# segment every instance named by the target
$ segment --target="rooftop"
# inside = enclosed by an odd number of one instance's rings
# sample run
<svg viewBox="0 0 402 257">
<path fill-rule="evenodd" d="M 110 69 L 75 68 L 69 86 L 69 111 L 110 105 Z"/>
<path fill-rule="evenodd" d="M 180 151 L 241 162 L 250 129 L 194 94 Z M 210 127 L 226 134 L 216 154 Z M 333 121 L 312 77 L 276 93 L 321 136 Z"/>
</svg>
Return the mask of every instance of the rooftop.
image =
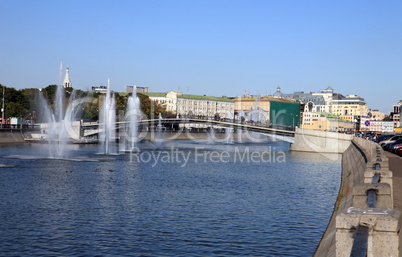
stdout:
<svg viewBox="0 0 402 257">
<path fill-rule="evenodd" d="M 233 102 L 234 101 L 226 97 L 222 97 L 206 96 L 197 95 L 183 94 L 177 94 L 177 98 L 180 99 L 192 99 L 196 100 L 213 101 L 229 102 Z M 143 94 L 150 97 L 166 97 L 167 93 L 141 93 Z"/>
<path fill-rule="evenodd" d="M 349 122 L 350 122 L 350 121 L 343 119 L 336 115 L 331 113 L 318 112 L 316 112 L 322 116 L 329 118 L 327 119 L 333 121 Z"/>
<path fill-rule="evenodd" d="M 268 101 L 285 102 L 296 103 L 297 101 L 293 99 L 285 98 L 281 98 L 270 96 L 261 96 L 259 100 L 260 101 Z M 236 96 L 235 101 L 256 101 L 257 96 L 243 95 L 245 96 L 237 97 Z"/>
<path fill-rule="evenodd" d="M 183 94 L 181 95 L 177 95 L 178 98 L 193 99 L 198 100 L 215 101 L 233 102 L 234 101 L 226 97 L 219 97 L 209 96 L 191 95 L 187 94 Z"/>
</svg>

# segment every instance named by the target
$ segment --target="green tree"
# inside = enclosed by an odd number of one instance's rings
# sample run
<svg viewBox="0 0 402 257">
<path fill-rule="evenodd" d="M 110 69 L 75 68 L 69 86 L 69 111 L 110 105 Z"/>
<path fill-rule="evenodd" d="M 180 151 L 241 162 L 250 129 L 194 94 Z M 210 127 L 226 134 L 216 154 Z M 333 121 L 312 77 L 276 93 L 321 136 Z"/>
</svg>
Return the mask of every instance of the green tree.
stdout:
<svg viewBox="0 0 402 257">
<path fill-rule="evenodd" d="M 22 89 L 21 91 L 28 103 L 28 107 L 27 109 L 28 115 L 25 117 L 23 118 L 30 119 L 35 119 L 36 121 L 36 115 L 40 109 L 39 102 L 39 89 L 31 88 L 27 88 L 29 89 Z"/>
<path fill-rule="evenodd" d="M 383 120 L 384 121 L 391 121 L 391 117 L 388 115 L 386 115 Z"/>
<path fill-rule="evenodd" d="M 5 110 L 4 114 L 5 118 L 14 117 L 18 117 L 29 118 L 29 103 L 27 99 L 23 93 L 19 90 L 17 90 L 14 88 L 6 87 L 5 89 L 5 93 L 4 97 L 5 101 Z M 3 90 L 1 90 L 1 94 L 0 96 L 2 100 L 3 98 Z"/>
<path fill-rule="evenodd" d="M 140 102 L 141 110 L 147 117 L 148 118 L 157 118 L 160 112 L 163 116 L 164 112 L 165 114 L 166 108 L 154 101 L 153 101 L 147 96 L 143 94 L 139 93 L 137 93 L 137 95 L 139 98 Z"/>
<path fill-rule="evenodd" d="M 35 122 L 42 122 L 40 118 L 43 116 L 43 110 L 39 102 L 40 94 L 42 94 L 44 99 L 51 108 L 54 109 L 57 87 L 57 85 L 50 85 L 40 90 L 35 88 L 30 88 L 19 90 L 6 87 L 5 98 L 5 117 L 21 117 L 27 119 L 31 119 L 35 118 Z M 73 91 L 73 88 L 65 88 L 64 93 L 65 98 L 63 102 L 65 111 L 69 103 L 70 96 L 74 93 L 74 99 L 86 97 L 92 98 L 93 99 L 89 102 L 82 103 L 78 108 L 76 117 L 80 119 L 93 120 L 95 121 L 99 119 L 99 114 L 100 106 L 102 105 L 105 94 L 78 90 Z M 156 117 L 161 113 L 165 117 L 172 117 L 176 115 L 166 111 L 165 107 L 153 101 L 146 95 L 138 93 L 137 95 L 140 100 L 140 105 L 142 113 L 146 115 L 147 118 Z M 128 98 L 132 94 L 120 93 L 115 93 L 114 95 L 116 102 L 116 110 L 117 118 L 126 111 Z M 2 99 L 2 90 L 0 90 L 0 99 Z"/>
<path fill-rule="evenodd" d="M 44 97 L 48 103 L 49 104 L 50 104 L 54 103 L 56 96 L 57 85 L 49 85 L 41 90 L 42 93 Z"/>
<path fill-rule="evenodd" d="M 82 107 L 81 105 L 82 110 L 82 114 L 81 115 L 82 119 L 88 120 L 95 121 L 99 120 L 99 95 L 97 96 L 92 98 L 92 101 L 90 102 L 83 103 Z"/>
</svg>

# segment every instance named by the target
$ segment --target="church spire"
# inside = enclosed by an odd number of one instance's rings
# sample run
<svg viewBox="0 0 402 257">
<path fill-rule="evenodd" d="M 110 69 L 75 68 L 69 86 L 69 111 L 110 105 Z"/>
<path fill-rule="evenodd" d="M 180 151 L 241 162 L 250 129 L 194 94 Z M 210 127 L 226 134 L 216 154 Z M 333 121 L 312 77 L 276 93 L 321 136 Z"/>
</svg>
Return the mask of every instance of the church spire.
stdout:
<svg viewBox="0 0 402 257">
<path fill-rule="evenodd" d="M 71 84 L 71 82 L 69 74 L 69 68 L 66 68 L 66 72 L 65 77 L 63 83 L 64 88 L 68 88 L 72 87 Z"/>
</svg>

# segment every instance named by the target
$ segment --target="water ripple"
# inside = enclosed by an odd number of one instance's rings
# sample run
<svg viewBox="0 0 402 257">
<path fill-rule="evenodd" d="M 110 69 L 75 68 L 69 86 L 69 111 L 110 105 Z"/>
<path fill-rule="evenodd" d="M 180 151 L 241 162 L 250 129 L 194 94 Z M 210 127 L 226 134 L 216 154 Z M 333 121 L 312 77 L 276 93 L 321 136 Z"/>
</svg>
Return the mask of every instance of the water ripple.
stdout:
<svg viewBox="0 0 402 257">
<path fill-rule="evenodd" d="M 18 164 L 17 168 L 3 168 L 0 180 L 0 226 L 0 256 L 202 256 L 312 256 L 331 215 L 339 185 L 340 164 L 325 159 L 317 154 L 286 153 L 286 163 L 196 163 L 191 148 L 187 147 L 192 159 L 184 169 L 177 163 L 167 163 L 161 166 L 152 167 L 148 164 L 129 162 L 123 157 L 107 162 L 66 162 L 55 160 L 17 160 L 11 160 L 12 164 Z M 27 149 L 2 148 L 0 154 L 17 154 Z M 82 149 L 82 154 L 96 150 L 86 147 Z"/>
</svg>

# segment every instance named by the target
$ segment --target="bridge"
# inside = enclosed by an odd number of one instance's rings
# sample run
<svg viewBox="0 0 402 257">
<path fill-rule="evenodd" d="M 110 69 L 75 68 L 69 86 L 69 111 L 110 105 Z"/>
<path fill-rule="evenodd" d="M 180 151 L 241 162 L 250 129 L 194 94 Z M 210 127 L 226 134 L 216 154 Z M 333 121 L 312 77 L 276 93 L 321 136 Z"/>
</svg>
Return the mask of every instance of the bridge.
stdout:
<svg viewBox="0 0 402 257">
<path fill-rule="evenodd" d="M 208 119 L 186 118 L 166 118 L 164 119 L 148 119 L 137 121 L 141 131 L 148 130 L 156 130 L 159 123 L 166 129 L 171 130 L 178 131 L 184 128 L 188 130 L 196 130 L 196 125 L 203 125 L 204 127 L 225 128 L 231 128 L 235 130 L 241 130 L 259 133 L 289 142 L 293 142 L 295 133 L 294 128 L 277 125 L 269 125 L 256 123 L 242 122 L 235 120 L 216 120 Z M 99 123 L 90 122 L 81 124 L 81 136 L 90 136 L 99 133 Z M 126 128 L 126 121 L 116 122 L 116 129 L 119 130 Z"/>
</svg>

